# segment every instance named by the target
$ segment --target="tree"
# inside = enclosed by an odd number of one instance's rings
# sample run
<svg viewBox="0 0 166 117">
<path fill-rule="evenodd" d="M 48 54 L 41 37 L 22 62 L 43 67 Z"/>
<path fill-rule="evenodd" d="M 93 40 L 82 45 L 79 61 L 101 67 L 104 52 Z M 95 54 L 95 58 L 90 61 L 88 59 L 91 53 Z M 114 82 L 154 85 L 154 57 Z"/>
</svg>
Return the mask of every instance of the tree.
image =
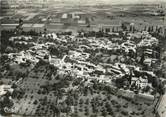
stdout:
<svg viewBox="0 0 166 117">
<path fill-rule="evenodd" d="M 116 82 L 116 86 L 119 88 L 122 88 L 124 86 L 125 80 L 124 78 L 118 78 L 120 79 L 116 79 L 115 84 Z"/>
<path fill-rule="evenodd" d="M 89 105 L 89 98 L 87 98 L 85 104 L 88 105 Z"/>
<path fill-rule="evenodd" d="M 165 93 L 165 91 L 164 84 L 160 81 L 158 88 L 158 91 L 160 95 L 164 95 Z"/>
<path fill-rule="evenodd" d="M 14 105 L 13 101 L 9 98 L 10 94 L 8 91 L 7 93 L 6 93 L 4 98 L 1 99 L 3 99 L 2 103 L 3 107 L 7 107 L 10 108 Z"/>
<path fill-rule="evenodd" d="M 129 29 L 130 32 L 133 31 L 133 26 L 130 26 Z"/>
<path fill-rule="evenodd" d="M 125 32 L 127 29 L 126 25 L 124 23 L 122 23 L 122 28 Z M 114 31 L 111 31 L 114 32 Z M 113 27 L 114 28 L 114 27 Z M 113 29 L 112 29 L 113 30 Z"/>
<path fill-rule="evenodd" d="M 92 114 L 94 115 L 90 115 L 90 117 L 97 117 L 97 114 Z"/>
<path fill-rule="evenodd" d="M 149 92 L 150 88 L 150 86 L 146 86 L 143 90 L 145 92 Z"/>
<path fill-rule="evenodd" d="M 85 110 L 85 115 L 88 116 L 89 116 L 89 109 L 86 105 Z"/>
<path fill-rule="evenodd" d="M 81 99 L 80 97 L 79 103 L 81 106 L 84 102 L 82 98 Z"/>
<path fill-rule="evenodd" d="M 101 115 L 105 117 L 108 115 L 108 114 L 105 108 L 101 111 Z"/>
<path fill-rule="evenodd" d="M 148 30 L 148 32 L 151 32 L 151 29 L 149 25 Z"/>
<path fill-rule="evenodd" d="M 73 105 L 74 105 L 74 100 L 72 96 L 68 96 L 66 100 L 67 101 L 65 101 L 68 106 Z"/>
<path fill-rule="evenodd" d="M 159 79 L 160 78 L 153 77 L 152 86 L 155 88 L 159 87 L 160 82 Z"/>
<path fill-rule="evenodd" d="M 144 29 L 145 32 L 147 30 L 147 26 L 145 26 Z"/>
<path fill-rule="evenodd" d="M 78 113 L 73 113 L 72 112 L 71 117 L 79 117 Z"/>
<path fill-rule="evenodd" d="M 8 46 L 5 51 L 7 53 L 12 53 L 13 52 L 13 48 L 10 46 Z"/>
<path fill-rule="evenodd" d="M 121 111 L 121 114 L 124 116 L 128 116 L 129 115 L 127 111 Z"/>
<path fill-rule="evenodd" d="M 154 27 L 152 25 L 151 30 L 153 33 L 154 31 Z"/>
<path fill-rule="evenodd" d="M 38 101 L 36 100 L 32 103 L 36 105 L 37 105 Z"/>
<path fill-rule="evenodd" d="M 60 115 L 60 111 L 58 107 L 56 105 L 52 104 L 51 103 L 50 108 L 53 112 L 53 116 L 55 117 L 55 115 L 58 117 Z"/>
<path fill-rule="evenodd" d="M 49 50 L 51 55 L 54 55 L 59 56 L 60 54 L 59 49 L 53 46 L 51 46 L 47 49 Z"/>
<path fill-rule="evenodd" d="M 112 28 L 112 32 L 115 32 L 115 30 L 113 26 Z"/>
</svg>

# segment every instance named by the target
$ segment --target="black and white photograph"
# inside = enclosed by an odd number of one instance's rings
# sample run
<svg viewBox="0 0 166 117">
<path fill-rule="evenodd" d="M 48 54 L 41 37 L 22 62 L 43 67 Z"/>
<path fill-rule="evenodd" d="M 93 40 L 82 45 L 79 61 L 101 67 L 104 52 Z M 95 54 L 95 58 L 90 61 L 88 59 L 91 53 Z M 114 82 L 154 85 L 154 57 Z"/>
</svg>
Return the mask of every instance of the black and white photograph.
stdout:
<svg viewBox="0 0 166 117">
<path fill-rule="evenodd" d="M 0 0 L 0 92 L 0 117 L 166 117 L 166 0 Z"/>
</svg>

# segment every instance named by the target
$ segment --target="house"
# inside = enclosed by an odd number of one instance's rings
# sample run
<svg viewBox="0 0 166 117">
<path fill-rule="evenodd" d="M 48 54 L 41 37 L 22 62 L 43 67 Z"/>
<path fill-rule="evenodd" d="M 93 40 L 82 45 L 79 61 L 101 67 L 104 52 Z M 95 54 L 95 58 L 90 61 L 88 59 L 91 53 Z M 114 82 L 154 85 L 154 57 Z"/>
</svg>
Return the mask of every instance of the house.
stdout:
<svg viewBox="0 0 166 117">
<path fill-rule="evenodd" d="M 129 90 L 119 89 L 117 93 L 119 95 L 130 99 L 134 99 L 135 95 L 135 93 L 134 92 Z"/>
<path fill-rule="evenodd" d="M 6 94 L 7 92 L 11 92 L 12 94 L 13 90 L 11 87 L 11 85 L 1 85 L 0 88 L 0 96 L 2 96 Z"/>
<path fill-rule="evenodd" d="M 67 19 L 68 18 L 68 14 L 64 13 L 61 18 L 63 19 Z"/>
<path fill-rule="evenodd" d="M 136 94 L 134 97 L 135 101 L 139 101 L 147 103 L 152 104 L 155 98 L 153 97 L 155 96 L 145 93 L 138 93 L 140 94 Z M 164 116 L 163 115 L 163 117 L 164 117 Z"/>
<path fill-rule="evenodd" d="M 141 88 L 141 89 L 145 88 L 148 84 L 148 80 L 145 78 L 140 77 L 138 78 L 136 77 L 132 77 L 131 81 L 131 85 L 134 84 L 136 85 L 134 86 Z"/>
<path fill-rule="evenodd" d="M 151 35 L 146 35 L 145 39 L 141 40 L 141 42 L 137 44 L 139 47 L 148 47 L 149 46 L 150 47 L 154 45 L 158 45 L 159 42 L 158 39 L 154 38 L 156 37 L 151 37 Z"/>
<path fill-rule="evenodd" d="M 118 67 L 120 66 L 109 66 L 111 67 L 106 70 L 111 73 L 112 72 L 116 74 L 122 74 L 122 72 L 120 68 Z"/>
<path fill-rule="evenodd" d="M 86 21 L 84 20 L 78 20 L 78 24 L 86 24 Z"/>
<path fill-rule="evenodd" d="M 146 56 L 152 58 L 158 58 L 159 57 L 159 53 L 156 51 L 152 49 L 146 49 L 144 52 L 144 56 Z"/>
<path fill-rule="evenodd" d="M 121 48 L 126 52 L 128 53 L 129 51 L 133 51 L 135 54 L 136 50 L 136 46 L 132 41 L 129 41 L 125 42 L 121 44 Z"/>
<path fill-rule="evenodd" d="M 144 58 L 146 59 L 142 62 L 146 65 L 151 66 L 155 64 L 156 62 L 157 64 L 158 59 L 148 58 Z"/>
</svg>

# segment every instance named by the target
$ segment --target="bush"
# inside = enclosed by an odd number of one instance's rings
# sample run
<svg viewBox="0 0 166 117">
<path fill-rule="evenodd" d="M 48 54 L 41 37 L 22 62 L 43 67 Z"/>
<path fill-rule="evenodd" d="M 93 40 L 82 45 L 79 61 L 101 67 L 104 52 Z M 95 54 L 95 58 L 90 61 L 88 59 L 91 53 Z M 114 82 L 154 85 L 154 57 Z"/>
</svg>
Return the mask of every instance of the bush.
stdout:
<svg viewBox="0 0 166 117">
<path fill-rule="evenodd" d="M 125 116 L 129 115 L 128 114 L 128 112 L 126 111 L 122 111 L 121 114 Z"/>
<path fill-rule="evenodd" d="M 36 100 L 32 103 L 36 105 L 38 102 L 37 100 Z"/>
</svg>

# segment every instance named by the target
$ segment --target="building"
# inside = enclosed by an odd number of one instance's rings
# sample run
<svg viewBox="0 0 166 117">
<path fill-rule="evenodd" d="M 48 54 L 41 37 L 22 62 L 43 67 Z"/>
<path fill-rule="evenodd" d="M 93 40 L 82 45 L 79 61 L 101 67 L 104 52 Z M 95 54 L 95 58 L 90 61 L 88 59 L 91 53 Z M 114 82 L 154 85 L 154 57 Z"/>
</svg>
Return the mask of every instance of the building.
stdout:
<svg viewBox="0 0 166 117">
<path fill-rule="evenodd" d="M 12 93 L 13 92 L 13 88 L 12 90 L 11 85 L 1 85 L 0 88 L 0 96 L 2 96 L 6 94 L 8 92 Z"/>
<path fill-rule="evenodd" d="M 155 97 L 153 95 L 145 93 L 138 93 L 140 94 L 136 94 L 134 98 L 136 100 L 134 101 L 139 101 L 151 104 L 154 102 Z M 163 115 L 162 117 L 164 117 Z"/>
<path fill-rule="evenodd" d="M 122 30 L 122 26 L 121 21 L 111 21 L 107 24 L 99 24 L 98 26 L 100 29 L 101 30 L 105 32 L 112 32 L 121 31 Z"/>
<path fill-rule="evenodd" d="M 140 77 L 140 78 L 133 77 L 131 81 L 131 84 L 134 84 L 142 89 L 146 87 L 147 85 L 148 87 L 148 80 Z"/>
<path fill-rule="evenodd" d="M 78 24 L 86 24 L 86 21 L 84 20 L 78 20 Z"/>
<path fill-rule="evenodd" d="M 27 32 L 31 30 L 35 31 L 39 33 L 39 32 L 43 32 L 45 27 L 45 24 L 23 24 L 22 29 L 23 27 L 23 31 Z M 4 30 L 13 30 L 17 27 L 15 26 L 18 26 L 18 24 L 1 24 L 1 29 Z"/>
<path fill-rule="evenodd" d="M 132 91 L 128 90 L 119 89 L 117 93 L 119 95 L 130 99 L 134 99 L 135 95 L 136 94 Z"/>
<path fill-rule="evenodd" d="M 75 26 L 80 25 L 85 25 L 90 24 L 90 23 L 89 19 L 91 19 L 87 17 L 86 13 L 77 11 L 78 12 L 74 12 L 66 13 L 62 14 L 61 19 L 61 23 L 63 23 L 65 25 L 77 25 Z"/>
<path fill-rule="evenodd" d="M 63 15 L 62 13 L 61 19 L 61 23 L 63 23 L 65 25 L 70 25 L 74 23 L 74 19 L 73 19 L 71 14 L 64 13 Z"/>
</svg>

